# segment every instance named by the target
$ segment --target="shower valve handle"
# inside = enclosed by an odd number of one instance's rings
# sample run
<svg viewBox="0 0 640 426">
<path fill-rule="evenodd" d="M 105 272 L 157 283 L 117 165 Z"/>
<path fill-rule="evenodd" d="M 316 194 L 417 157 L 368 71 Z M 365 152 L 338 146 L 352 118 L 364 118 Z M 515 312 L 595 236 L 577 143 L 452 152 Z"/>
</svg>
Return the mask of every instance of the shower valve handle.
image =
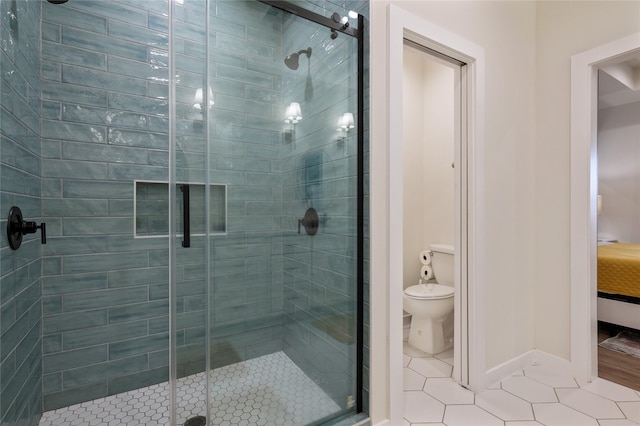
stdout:
<svg viewBox="0 0 640 426">
<path fill-rule="evenodd" d="M 33 221 L 24 221 L 22 224 L 22 229 L 21 231 L 24 235 L 32 233 L 36 233 L 39 228 L 41 231 L 41 243 L 46 245 L 46 223 L 42 222 L 39 226 Z"/>
<path fill-rule="evenodd" d="M 42 222 L 39 226 L 35 221 L 24 221 L 22 213 L 19 207 L 15 206 L 10 208 L 7 224 L 7 235 L 10 248 L 16 250 L 19 248 L 22 242 L 23 235 L 34 233 L 36 233 L 39 228 L 41 232 L 41 243 L 46 245 L 46 223 Z"/>
</svg>

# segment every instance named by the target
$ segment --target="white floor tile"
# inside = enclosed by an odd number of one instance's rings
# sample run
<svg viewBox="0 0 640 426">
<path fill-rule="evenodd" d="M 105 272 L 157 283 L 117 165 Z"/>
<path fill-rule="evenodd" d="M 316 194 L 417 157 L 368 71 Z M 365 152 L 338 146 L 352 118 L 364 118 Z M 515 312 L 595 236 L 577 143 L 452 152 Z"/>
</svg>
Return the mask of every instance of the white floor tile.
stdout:
<svg viewBox="0 0 640 426">
<path fill-rule="evenodd" d="M 619 402 L 618 405 L 627 418 L 637 423 L 640 423 L 640 402 Z"/>
<path fill-rule="evenodd" d="M 452 372 L 452 367 L 449 365 L 435 358 L 413 358 L 409 364 L 409 368 L 421 374 L 426 377 L 450 377 Z"/>
<path fill-rule="evenodd" d="M 441 403 L 425 393 L 421 391 L 404 391 L 404 416 L 410 423 L 425 423 L 442 422 L 445 406 Z"/>
<path fill-rule="evenodd" d="M 559 403 L 538 403 L 533 405 L 534 413 L 536 420 L 546 426 L 598 426 L 598 422 L 594 419 L 569 407 Z"/>
<path fill-rule="evenodd" d="M 411 357 L 405 354 L 403 354 L 403 367 L 407 367 L 410 361 L 411 361 Z"/>
<path fill-rule="evenodd" d="M 410 369 L 405 367 L 403 370 L 403 386 L 405 391 L 410 390 L 415 390 L 417 391 L 422 390 L 425 384 L 426 378 L 418 373 Z"/>
<path fill-rule="evenodd" d="M 403 342 L 403 353 L 411 357 L 416 358 L 422 357 L 423 358 L 428 357 L 432 357 L 433 355 L 427 353 L 411 345 L 407 342 L 405 342 L 407 341 Z"/>
<path fill-rule="evenodd" d="M 625 417 L 616 404 L 609 400 L 580 388 L 576 389 L 565 389 L 557 388 L 556 392 L 561 403 L 590 416 L 597 419 L 616 419 Z"/>
<path fill-rule="evenodd" d="M 639 424 L 638 423 L 631 421 L 627 419 L 613 419 L 611 420 L 599 420 L 599 422 L 600 426 L 636 426 Z"/>
<path fill-rule="evenodd" d="M 532 366 L 524 369 L 524 375 L 553 388 L 577 388 L 578 385 L 575 379 L 571 376 L 540 366 Z"/>
<path fill-rule="evenodd" d="M 452 348 L 448 350 L 438 354 L 437 353 L 435 357 L 448 364 L 452 366 L 453 366 L 454 360 L 454 352 L 453 348 Z"/>
<path fill-rule="evenodd" d="M 587 383 L 581 382 L 560 372 L 536 366 L 517 371 L 510 377 L 489 387 L 487 391 L 474 395 L 465 389 L 452 387 L 453 381 L 448 376 L 451 371 L 441 359 L 439 355 L 413 358 L 405 351 L 410 358 L 407 368 L 427 378 L 422 391 L 405 391 L 405 408 L 409 416 L 405 420 L 404 426 L 433 426 L 438 425 L 457 426 L 488 426 L 493 425 L 516 426 L 628 426 L 640 424 L 640 392 L 600 379 Z M 436 419 L 441 412 L 439 407 L 444 407 L 444 418 Z M 432 398 L 426 400 L 421 394 Z"/>
<path fill-rule="evenodd" d="M 475 394 L 472 392 L 462 387 L 450 378 L 428 378 L 424 387 L 424 391 L 441 402 L 448 405 L 453 404 L 473 404 L 474 402 Z"/>
<path fill-rule="evenodd" d="M 511 393 L 527 401 L 532 403 L 553 402 L 557 402 L 556 394 L 552 388 L 534 380 L 524 376 L 512 376 L 502 381 L 502 389 Z"/>
<path fill-rule="evenodd" d="M 487 389 L 492 390 L 498 390 L 502 389 L 501 382 L 497 382 L 487 388 Z"/>
<path fill-rule="evenodd" d="M 588 391 L 614 401 L 640 401 L 640 397 L 637 392 L 631 389 L 604 379 L 599 378 L 589 383 L 580 383 L 582 388 Z"/>
<path fill-rule="evenodd" d="M 504 422 L 491 414 L 474 405 L 452 405 L 446 407 L 444 419 L 444 423 L 448 426 L 503 426 Z"/>
<path fill-rule="evenodd" d="M 211 372 L 212 415 L 217 419 L 223 418 L 230 425 L 255 423 L 265 425 L 296 425 L 309 423 L 340 410 L 337 404 L 332 400 L 282 352 L 272 354 L 216 369 Z M 168 382 L 44 413 L 39 426 L 94 426 L 169 425 L 168 409 L 169 393 Z M 206 388 L 206 373 L 200 373 L 177 380 L 178 414 L 177 424 L 182 425 L 188 418 L 206 413 L 206 401 L 202 397 Z"/>
<path fill-rule="evenodd" d="M 484 409 L 494 415 L 506 421 L 515 421 L 534 420 L 533 412 L 531 404 L 512 394 L 502 390 L 489 390 L 479 393 L 476 397 L 476 405 Z"/>
</svg>

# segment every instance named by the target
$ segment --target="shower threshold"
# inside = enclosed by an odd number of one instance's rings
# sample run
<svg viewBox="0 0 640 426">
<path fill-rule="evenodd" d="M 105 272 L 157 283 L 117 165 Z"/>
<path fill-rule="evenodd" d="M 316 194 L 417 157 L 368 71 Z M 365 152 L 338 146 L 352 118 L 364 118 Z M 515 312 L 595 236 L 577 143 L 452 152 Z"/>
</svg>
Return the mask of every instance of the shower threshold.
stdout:
<svg viewBox="0 0 640 426">
<path fill-rule="evenodd" d="M 328 396 L 282 351 L 219 368 L 210 372 L 211 419 L 207 421 L 206 425 L 299 425 L 312 423 L 340 410 L 339 406 Z M 44 413 L 38 426 L 121 426 L 142 425 L 169 425 L 169 383 L 165 382 L 154 385 L 62 408 Z M 204 372 L 177 380 L 177 425 L 181 426 L 197 416 L 206 416 Z"/>
</svg>

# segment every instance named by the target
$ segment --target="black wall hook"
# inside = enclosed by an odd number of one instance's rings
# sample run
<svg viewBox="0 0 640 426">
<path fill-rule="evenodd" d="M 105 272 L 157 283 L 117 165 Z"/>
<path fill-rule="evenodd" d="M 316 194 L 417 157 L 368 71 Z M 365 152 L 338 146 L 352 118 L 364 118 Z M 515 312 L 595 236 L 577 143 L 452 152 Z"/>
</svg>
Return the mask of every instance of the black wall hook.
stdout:
<svg viewBox="0 0 640 426">
<path fill-rule="evenodd" d="M 41 230 L 41 243 L 46 245 L 46 225 L 44 222 L 39 225 L 32 221 L 24 221 L 22 213 L 19 207 L 13 205 L 9 212 L 7 224 L 7 235 L 10 248 L 16 250 L 21 246 L 23 235 L 34 233 L 39 229 Z"/>
</svg>

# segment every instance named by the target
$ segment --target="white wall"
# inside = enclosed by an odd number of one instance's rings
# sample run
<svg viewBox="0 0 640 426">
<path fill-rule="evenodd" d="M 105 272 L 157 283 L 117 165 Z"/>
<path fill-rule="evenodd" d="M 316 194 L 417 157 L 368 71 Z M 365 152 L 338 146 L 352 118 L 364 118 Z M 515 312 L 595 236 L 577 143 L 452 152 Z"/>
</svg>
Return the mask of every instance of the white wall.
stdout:
<svg viewBox="0 0 640 426">
<path fill-rule="evenodd" d="M 640 0 L 628 1 L 541 1 L 537 3 L 536 50 L 536 96 L 535 203 L 535 221 L 532 225 L 536 235 L 535 266 L 535 345 L 537 349 L 570 360 L 570 184 L 570 62 L 571 56 L 640 31 Z"/>
<path fill-rule="evenodd" d="M 598 191 L 602 198 L 602 211 L 598 218 L 598 236 L 605 238 L 614 238 L 622 242 L 640 244 L 640 175 L 640 101 L 629 104 L 603 109 L 598 112 Z"/>
<path fill-rule="evenodd" d="M 534 195 L 535 89 L 535 24 L 536 10 L 534 2 L 450 1 L 392 1 L 396 5 L 485 48 L 485 168 L 486 206 L 484 227 L 486 231 L 486 278 L 486 364 L 489 369 L 534 348 L 534 331 L 533 300 L 535 285 Z M 386 371 L 386 354 L 388 314 L 385 307 L 389 287 L 387 262 L 389 258 L 387 221 L 388 217 L 388 129 L 386 121 L 388 100 L 386 82 L 388 56 L 386 31 L 389 0 L 376 0 L 371 3 L 371 249 L 372 355 L 372 395 L 372 418 L 374 425 L 388 408 L 384 393 L 391 378 L 383 374 L 375 375 L 375 371 Z"/>
<path fill-rule="evenodd" d="M 526 351 L 533 347 L 533 249 L 533 192 L 534 171 L 532 162 L 534 137 L 534 56 L 535 2 L 430 2 L 397 1 L 393 3 L 483 47 L 486 55 L 485 158 L 486 216 L 487 302 L 487 368 L 493 367 Z M 383 158 L 376 158 L 376 154 L 383 156 L 387 145 L 385 116 L 386 106 L 385 72 L 387 59 L 385 25 L 388 1 L 373 1 L 372 5 L 371 75 L 372 107 L 372 175 L 379 173 L 378 184 L 386 174 L 386 166 Z M 372 181 L 372 194 L 377 190 Z"/>
<path fill-rule="evenodd" d="M 426 54 L 405 46 L 403 91 L 404 125 L 404 227 L 403 239 L 404 247 L 404 273 L 403 288 L 416 284 L 420 278 L 421 263 L 418 254 L 434 243 L 453 244 L 455 240 L 455 204 L 454 169 L 450 167 L 454 159 L 454 72 L 452 68 L 434 61 Z"/>
</svg>

